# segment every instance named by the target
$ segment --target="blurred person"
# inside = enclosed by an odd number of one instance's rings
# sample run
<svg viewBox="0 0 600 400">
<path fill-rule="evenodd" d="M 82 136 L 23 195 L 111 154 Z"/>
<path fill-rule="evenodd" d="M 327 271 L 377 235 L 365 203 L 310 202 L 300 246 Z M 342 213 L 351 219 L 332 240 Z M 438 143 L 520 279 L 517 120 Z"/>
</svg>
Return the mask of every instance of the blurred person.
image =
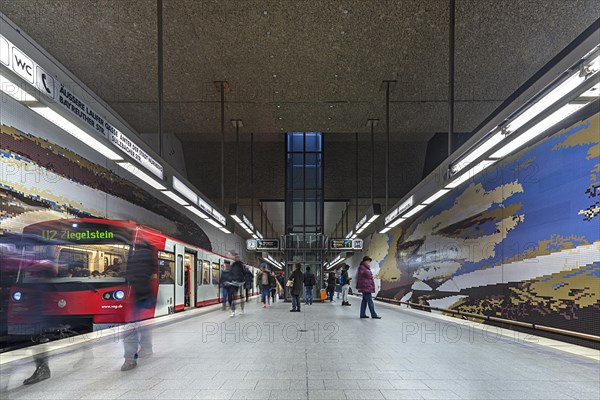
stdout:
<svg viewBox="0 0 600 400">
<path fill-rule="evenodd" d="M 292 308 L 289 312 L 301 312 L 300 303 L 300 295 L 302 294 L 303 290 L 304 275 L 301 270 L 301 266 L 300 262 L 295 264 L 295 269 L 292 274 L 290 278 L 293 282 L 291 289 L 292 303 Z"/>
<path fill-rule="evenodd" d="M 160 279 L 160 283 L 168 284 L 172 284 L 175 283 L 173 278 L 172 277 L 171 272 L 169 269 L 165 269 L 167 270 L 164 270 L 162 275 Z"/>
<path fill-rule="evenodd" d="M 358 292 L 362 293 L 362 299 L 360 311 L 360 318 L 369 318 L 366 314 L 366 307 L 369 307 L 371 318 L 376 319 L 381 319 L 375 311 L 372 295 L 375 291 L 375 285 L 373 275 L 370 269 L 370 264 L 372 260 L 369 256 L 364 256 L 357 273 L 357 281 L 356 286 Z"/>
<path fill-rule="evenodd" d="M 305 300 L 305 305 L 313 305 L 313 290 L 316 283 L 316 279 L 315 274 L 311 272 L 310 266 L 306 266 L 306 272 L 304 275 Z"/>
<path fill-rule="evenodd" d="M 229 299 L 229 294 L 228 296 L 229 288 L 229 272 L 230 264 L 227 262 L 225 262 L 221 271 L 220 283 L 222 296 L 222 310 L 225 310 Z"/>
<path fill-rule="evenodd" d="M 336 285 L 336 277 L 335 272 L 331 271 L 328 275 L 327 282 L 327 293 L 329 300 L 329 302 L 333 302 L 334 300 L 333 298 Z"/>
<path fill-rule="evenodd" d="M 348 272 L 350 267 L 348 264 L 345 264 L 342 269 L 342 272 L 340 278 L 340 285 L 342 285 L 342 306 L 348 306 L 352 305 L 348 302 L 348 295 L 350 287 L 350 283 L 351 279 Z"/>
<path fill-rule="evenodd" d="M 136 248 L 132 256 L 129 260 L 129 264 L 126 270 L 128 281 L 132 289 L 132 293 L 130 299 L 133 310 L 133 319 L 134 323 L 130 325 L 130 329 L 124 337 L 123 343 L 124 347 L 124 356 L 125 360 L 120 371 L 128 371 L 136 367 L 138 358 L 144 358 L 153 354 L 152 333 L 149 327 L 142 326 L 137 322 L 143 319 L 152 317 L 153 313 L 151 311 L 155 305 L 154 288 L 152 283 L 153 273 L 156 267 L 154 258 L 154 254 L 150 246 L 146 244 L 136 244 Z"/>
<path fill-rule="evenodd" d="M 48 280 L 57 276 L 58 270 L 55 264 L 50 260 L 40 260 L 33 263 L 30 267 L 32 272 L 32 276 L 36 281 L 36 296 L 30 301 L 29 306 L 28 315 L 29 323 L 33 326 L 33 330 L 32 340 L 39 345 L 40 352 L 34 355 L 34 360 L 36 368 L 33 374 L 28 378 L 23 381 L 23 385 L 27 385 L 34 384 L 47 379 L 51 377 L 51 373 L 48 360 L 47 348 L 47 344 L 50 340 L 47 331 L 51 326 L 45 308 L 45 294 L 52 291 L 52 285 Z"/>
<path fill-rule="evenodd" d="M 342 271 L 342 267 L 340 266 L 336 266 L 335 271 L 335 278 L 336 278 L 335 282 L 335 286 L 336 298 L 339 299 L 342 291 L 342 287 L 340 283 L 339 284 Z"/>
<path fill-rule="evenodd" d="M 253 281 L 253 276 L 252 272 L 249 268 L 245 267 L 244 274 L 244 283 L 245 297 L 245 301 L 248 302 L 249 300 L 249 294 L 252 289 Z"/>
<path fill-rule="evenodd" d="M 234 262 L 231 266 L 228 277 L 229 281 L 228 295 L 230 308 L 231 308 L 231 317 L 235 317 L 235 298 L 239 290 L 240 293 L 240 300 L 242 297 L 242 288 L 245 282 L 245 267 L 241 260 L 240 255 L 235 255 Z M 241 314 L 245 313 L 244 312 L 244 302 L 240 301 Z"/>
<path fill-rule="evenodd" d="M 276 275 L 274 271 L 272 271 L 271 274 L 272 282 L 274 283 L 271 288 L 271 303 L 275 303 L 276 299 L 276 294 L 278 290 L 278 283 Z"/>
<path fill-rule="evenodd" d="M 281 287 L 281 292 L 280 290 L 279 297 L 280 299 L 284 299 L 285 297 L 285 284 L 283 274 L 284 273 L 280 271 L 277 276 L 277 281 Z"/>
<path fill-rule="evenodd" d="M 271 285 L 273 284 L 272 280 L 271 275 L 267 269 L 266 264 L 262 263 L 260 269 L 262 271 L 258 274 L 257 279 L 261 288 L 261 300 L 263 304 L 263 308 L 268 307 L 270 298 L 270 293 Z"/>
</svg>

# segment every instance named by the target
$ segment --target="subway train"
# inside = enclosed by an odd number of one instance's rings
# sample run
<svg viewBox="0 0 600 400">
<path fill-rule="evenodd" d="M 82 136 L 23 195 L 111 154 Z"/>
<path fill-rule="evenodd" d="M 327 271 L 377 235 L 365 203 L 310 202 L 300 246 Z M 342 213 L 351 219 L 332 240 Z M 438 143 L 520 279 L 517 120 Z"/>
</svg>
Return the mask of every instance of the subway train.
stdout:
<svg viewBox="0 0 600 400">
<path fill-rule="evenodd" d="M 135 320 L 132 305 L 132 288 L 128 280 L 127 267 L 136 263 L 143 253 L 148 254 L 149 248 L 153 255 L 153 263 L 148 265 L 155 301 L 155 307 L 144 310 L 141 319 L 154 318 L 193 308 L 221 302 L 219 283 L 224 263 L 233 263 L 232 259 L 186 243 L 165 235 L 157 230 L 129 221 L 84 218 L 55 220 L 28 225 L 23 231 L 22 254 L 16 281 L 11 289 L 8 307 L 8 335 L 30 335 L 40 330 L 31 322 L 36 319 L 30 313 L 42 296 L 44 326 L 50 328 L 66 326 L 73 330 L 88 331 L 103 329 Z M 255 267 L 247 266 L 255 277 L 256 273 Z"/>
</svg>

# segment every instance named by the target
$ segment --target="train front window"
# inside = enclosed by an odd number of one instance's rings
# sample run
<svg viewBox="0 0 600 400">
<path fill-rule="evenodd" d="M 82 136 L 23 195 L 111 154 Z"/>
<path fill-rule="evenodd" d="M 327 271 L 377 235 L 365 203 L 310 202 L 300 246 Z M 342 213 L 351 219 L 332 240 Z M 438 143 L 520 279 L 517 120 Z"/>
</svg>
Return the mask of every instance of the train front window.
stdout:
<svg viewBox="0 0 600 400">
<path fill-rule="evenodd" d="M 121 282 L 125 280 L 125 274 L 130 253 L 130 246 L 126 244 L 97 244 L 55 245 L 44 244 L 25 246 L 21 274 L 23 282 L 29 282 L 43 280 L 50 280 L 56 282 L 64 282 L 85 280 L 92 282 Z"/>
</svg>

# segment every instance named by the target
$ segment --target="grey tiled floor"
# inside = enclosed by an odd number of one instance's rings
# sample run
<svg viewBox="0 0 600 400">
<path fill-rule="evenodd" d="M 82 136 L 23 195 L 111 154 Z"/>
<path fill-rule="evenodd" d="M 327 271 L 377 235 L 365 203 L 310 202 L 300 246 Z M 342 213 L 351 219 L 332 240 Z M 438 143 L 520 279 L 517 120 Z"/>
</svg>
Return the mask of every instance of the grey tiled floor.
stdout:
<svg viewBox="0 0 600 400">
<path fill-rule="evenodd" d="M 245 314 L 233 318 L 221 310 L 153 328 L 155 355 L 139 362 L 138 369 L 121 373 L 122 344 L 115 339 L 99 343 L 90 351 L 58 355 L 51 358 L 52 379 L 24 388 L 20 383 L 34 370 L 31 362 L 15 364 L 1 370 L 1 398 L 22 399 L 328 399 L 600 399 L 599 366 L 595 361 L 538 345 L 495 335 L 493 328 L 485 332 L 432 318 L 427 313 L 417 314 L 377 304 L 382 320 L 358 319 L 359 299 L 353 299 L 352 307 L 341 307 L 339 302 L 304 306 L 302 313 L 289 313 L 289 303 L 280 302 L 267 309 L 261 308 L 255 300 L 248 303 Z"/>
</svg>

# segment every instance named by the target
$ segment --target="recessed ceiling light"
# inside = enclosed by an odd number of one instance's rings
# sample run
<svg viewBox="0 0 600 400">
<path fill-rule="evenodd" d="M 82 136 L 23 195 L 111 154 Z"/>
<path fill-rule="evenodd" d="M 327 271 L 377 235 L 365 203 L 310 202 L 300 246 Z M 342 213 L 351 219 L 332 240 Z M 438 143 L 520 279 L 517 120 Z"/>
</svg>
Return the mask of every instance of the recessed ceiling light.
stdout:
<svg viewBox="0 0 600 400">
<path fill-rule="evenodd" d="M 344 10 L 343 12 L 344 14 L 348 14 L 349 11 L 348 10 Z"/>
<path fill-rule="evenodd" d="M 334 105 L 330 105 L 330 108 L 334 108 Z"/>
<path fill-rule="evenodd" d="M 276 91 L 273 92 L 276 94 L 278 94 L 280 92 L 276 90 Z"/>
<path fill-rule="evenodd" d="M 328 117 L 328 120 L 331 120 L 331 117 Z"/>
<path fill-rule="evenodd" d="M 275 74 L 273 74 L 273 78 L 277 78 L 277 75 Z"/>
<path fill-rule="evenodd" d="M 341 31 L 341 34 L 344 35 L 345 33 L 345 31 Z"/>
<path fill-rule="evenodd" d="M 282 120 L 284 118 L 280 117 L 279 116 L 279 120 Z"/>
<path fill-rule="evenodd" d="M 269 12 L 265 10 L 263 13 L 265 15 L 269 14 L 267 13 Z"/>
<path fill-rule="evenodd" d="M 269 31 L 267 31 L 266 34 L 269 35 L 272 33 Z"/>
<path fill-rule="evenodd" d="M 335 74 L 334 77 L 337 78 L 338 78 L 338 74 Z"/>
<path fill-rule="evenodd" d="M 277 108 L 281 108 L 281 106 L 279 105 L 277 105 Z"/>
</svg>

